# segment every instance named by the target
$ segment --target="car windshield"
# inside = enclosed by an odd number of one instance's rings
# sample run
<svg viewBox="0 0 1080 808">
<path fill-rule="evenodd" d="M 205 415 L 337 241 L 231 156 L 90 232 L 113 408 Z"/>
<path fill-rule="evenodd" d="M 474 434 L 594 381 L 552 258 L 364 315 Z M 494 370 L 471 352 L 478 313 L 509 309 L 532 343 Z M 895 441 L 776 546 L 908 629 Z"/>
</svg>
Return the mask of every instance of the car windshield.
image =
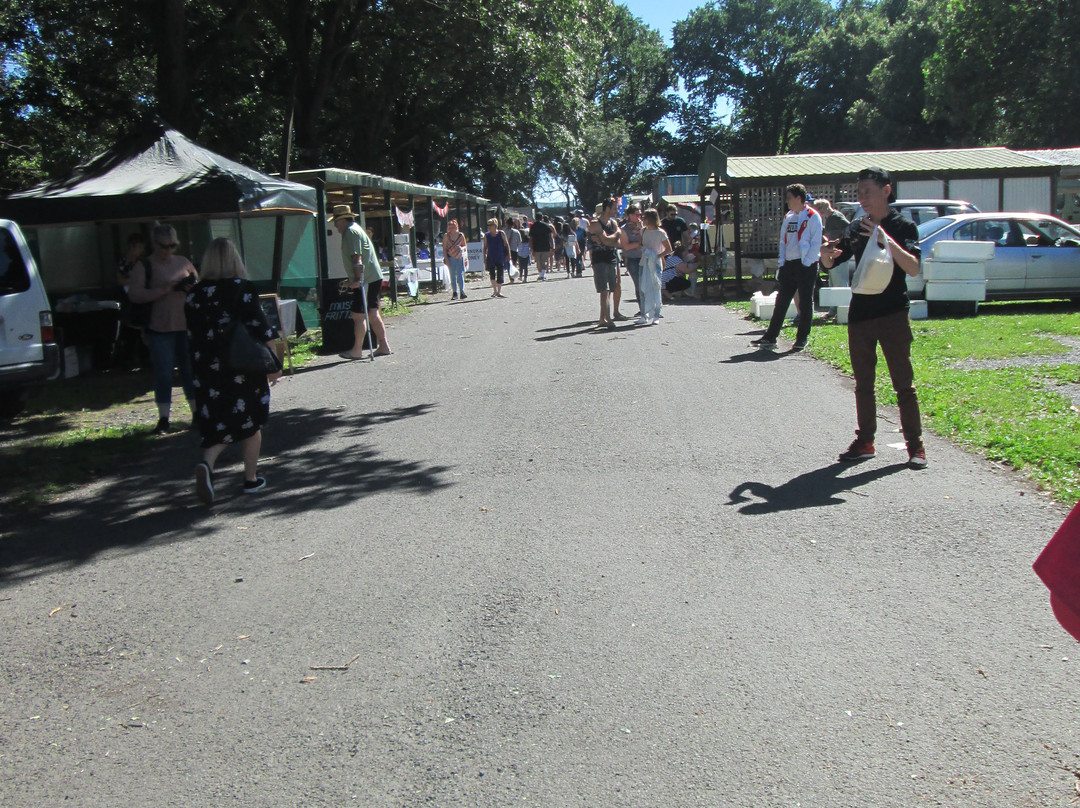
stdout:
<svg viewBox="0 0 1080 808">
<path fill-rule="evenodd" d="M 938 232 L 953 223 L 953 219 L 945 217 L 940 217 L 925 221 L 918 225 L 919 240 L 922 240 Z"/>
</svg>

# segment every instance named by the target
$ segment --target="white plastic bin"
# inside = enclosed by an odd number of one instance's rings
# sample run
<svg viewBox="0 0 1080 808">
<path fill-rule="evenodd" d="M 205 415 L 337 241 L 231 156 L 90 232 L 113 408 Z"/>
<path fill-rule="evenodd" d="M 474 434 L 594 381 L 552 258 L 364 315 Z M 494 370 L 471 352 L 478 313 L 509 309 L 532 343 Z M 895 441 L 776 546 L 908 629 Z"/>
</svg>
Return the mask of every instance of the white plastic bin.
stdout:
<svg viewBox="0 0 1080 808">
<path fill-rule="evenodd" d="M 971 262 L 945 261 L 934 259 L 927 259 L 922 264 L 922 273 L 926 282 L 943 281 L 977 281 L 986 282 L 986 265 L 984 261 Z"/>
<path fill-rule="evenodd" d="M 851 287 L 845 286 L 843 287 L 822 287 L 819 291 L 819 302 L 821 307 L 831 307 L 846 306 L 850 304 L 851 296 Z"/>
<path fill-rule="evenodd" d="M 942 240 L 933 244 L 931 259 L 939 261 L 978 262 L 992 260 L 994 257 L 995 243 L 991 241 L 964 241 Z"/>
<path fill-rule="evenodd" d="M 980 281 L 927 281 L 925 289 L 925 296 L 927 301 L 984 301 L 986 297 L 986 280 Z"/>
</svg>

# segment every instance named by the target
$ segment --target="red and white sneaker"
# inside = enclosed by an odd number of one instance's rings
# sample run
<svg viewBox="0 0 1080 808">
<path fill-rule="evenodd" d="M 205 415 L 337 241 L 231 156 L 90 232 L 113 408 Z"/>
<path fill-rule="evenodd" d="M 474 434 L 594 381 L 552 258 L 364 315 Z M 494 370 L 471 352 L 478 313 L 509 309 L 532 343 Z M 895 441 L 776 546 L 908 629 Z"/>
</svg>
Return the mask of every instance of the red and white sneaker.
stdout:
<svg viewBox="0 0 1080 808">
<path fill-rule="evenodd" d="M 842 453 L 838 456 L 838 460 L 844 462 L 854 462 L 875 457 L 875 447 L 873 442 L 866 441 L 857 438 L 849 447 L 846 451 Z"/>
<path fill-rule="evenodd" d="M 909 453 L 908 467 L 912 469 L 924 469 L 928 466 L 924 447 L 921 442 L 908 444 L 908 455 Z"/>
</svg>

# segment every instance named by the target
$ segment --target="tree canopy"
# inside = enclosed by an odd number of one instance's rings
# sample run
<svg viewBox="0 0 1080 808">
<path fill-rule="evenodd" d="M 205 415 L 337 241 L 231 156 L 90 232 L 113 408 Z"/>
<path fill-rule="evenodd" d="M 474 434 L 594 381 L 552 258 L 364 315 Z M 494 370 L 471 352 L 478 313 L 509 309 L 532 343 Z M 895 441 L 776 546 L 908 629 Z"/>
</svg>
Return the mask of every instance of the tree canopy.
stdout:
<svg viewBox="0 0 1080 808">
<path fill-rule="evenodd" d="M 674 25 L 672 48 L 654 31 L 613 0 L 393 0 L 7 0 L 0 19 L 0 190 L 12 190 L 65 173 L 111 144 L 146 116 L 154 113 L 209 148 L 263 170 L 281 171 L 289 142 L 292 169 L 339 166 L 470 191 L 513 204 L 528 204 L 542 175 L 551 178 L 586 205 L 610 193 L 645 189 L 649 173 L 692 172 L 707 143 L 741 154 L 994 145 L 1030 148 L 1077 145 L 1080 90 L 1071 75 L 1080 41 L 1080 7 L 1072 0 L 720 0 L 704 3 Z"/>
<path fill-rule="evenodd" d="M 1080 91 L 1071 74 L 1080 46 L 1080 6 L 1067 0 L 1036 3 L 1031 0 L 813 0 L 715 0 L 695 10 L 674 28 L 674 61 L 694 107 L 709 109 L 727 101 L 732 107 L 730 141 L 732 148 L 743 154 L 998 145 L 1024 148 L 1076 145 L 1075 121 L 1080 119 Z"/>
</svg>

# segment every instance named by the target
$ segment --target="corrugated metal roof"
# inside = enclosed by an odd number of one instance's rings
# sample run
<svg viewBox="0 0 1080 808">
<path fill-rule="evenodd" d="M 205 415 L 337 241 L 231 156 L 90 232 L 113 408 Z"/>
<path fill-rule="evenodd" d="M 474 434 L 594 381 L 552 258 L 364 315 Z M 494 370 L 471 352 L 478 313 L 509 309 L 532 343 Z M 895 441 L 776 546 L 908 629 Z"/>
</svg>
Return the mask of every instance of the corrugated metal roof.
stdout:
<svg viewBox="0 0 1080 808">
<path fill-rule="evenodd" d="M 990 172 L 1004 170 L 1030 169 L 1045 175 L 1051 167 L 1046 161 L 1001 147 L 912 151 L 870 152 L 765 156 L 729 156 L 727 162 L 727 175 L 732 180 L 740 180 L 830 177 L 857 174 L 859 170 L 871 166 L 878 166 L 898 175 L 941 174 L 955 174 L 959 172 Z"/>
<path fill-rule="evenodd" d="M 344 169 L 332 168 L 324 168 L 291 172 L 290 180 L 311 185 L 316 178 L 324 180 L 331 190 L 335 187 L 358 187 L 438 199 L 459 199 L 486 205 L 490 200 L 464 192 L 422 185 L 393 178 Z"/>
<path fill-rule="evenodd" d="M 661 196 L 660 201 L 671 204 L 682 204 L 680 205 L 696 204 L 700 202 L 700 195 L 696 194 L 666 194 Z M 708 201 L 708 195 L 705 200 Z"/>
<path fill-rule="evenodd" d="M 1058 166 L 1080 166 L 1080 147 L 1075 148 L 1030 150 L 1017 151 L 1017 153 L 1043 160 Z"/>
</svg>

